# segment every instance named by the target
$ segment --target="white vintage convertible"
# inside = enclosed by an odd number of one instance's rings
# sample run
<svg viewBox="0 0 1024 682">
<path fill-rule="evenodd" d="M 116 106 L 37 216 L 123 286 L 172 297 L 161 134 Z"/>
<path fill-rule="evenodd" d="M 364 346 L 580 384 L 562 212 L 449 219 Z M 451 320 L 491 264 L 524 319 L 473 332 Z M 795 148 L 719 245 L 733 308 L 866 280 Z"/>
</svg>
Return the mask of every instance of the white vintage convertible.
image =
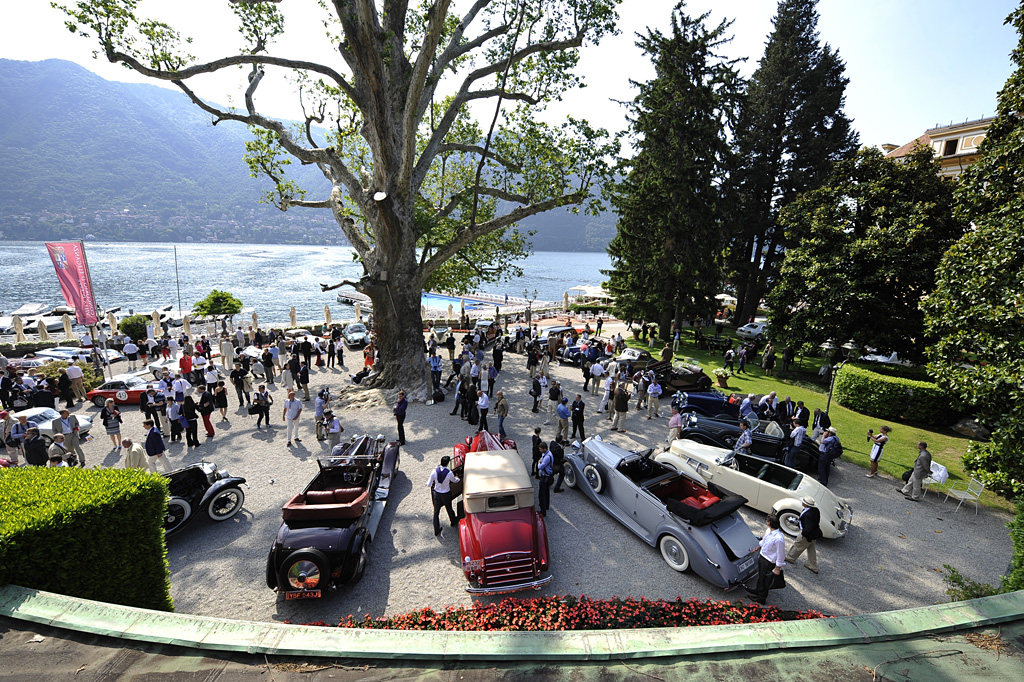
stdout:
<svg viewBox="0 0 1024 682">
<path fill-rule="evenodd" d="M 806 496 L 813 498 L 821 514 L 821 530 L 825 538 L 839 538 L 845 536 L 852 521 L 852 508 L 840 500 L 827 488 L 810 476 L 776 463 L 687 439 L 673 441 L 670 450 L 656 456 L 655 460 L 679 471 L 733 492 L 746 498 L 749 506 L 761 511 L 777 513 L 783 533 L 796 538 L 800 533 L 799 515 L 802 510 L 801 499 Z"/>
</svg>

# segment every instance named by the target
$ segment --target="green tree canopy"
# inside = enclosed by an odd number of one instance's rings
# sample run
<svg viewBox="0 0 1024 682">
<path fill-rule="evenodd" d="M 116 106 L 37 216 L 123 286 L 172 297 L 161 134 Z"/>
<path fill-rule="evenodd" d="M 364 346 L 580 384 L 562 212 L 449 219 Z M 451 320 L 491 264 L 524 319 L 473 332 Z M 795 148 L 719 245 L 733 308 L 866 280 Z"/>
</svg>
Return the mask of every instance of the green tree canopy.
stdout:
<svg viewBox="0 0 1024 682">
<path fill-rule="evenodd" d="M 1024 489 L 1024 308 L 1024 147 L 1024 3 L 1007 18 L 1015 27 L 1021 40 L 1010 56 L 1017 68 L 999 93 L 998 112 L 981 147 L 981 159 L 963 173 L 956 195 L 958 209 L 973 226 L 947 253 L 938 269 L 937 288 L 926 304 L 928 334 L 937 341 L 930 348 L 931 367 L 939 382 L 960 400 L 976 409 L 978 418 L 992 430 L 991 443 L 970 442 L 964 460 L 966 468 L 998 492 L 1020 496 Z"/>
<path fill-rule="evenodd" d="M 137 314 L 126 317 L 118 323 L 118 330 L 129 337 L 136 341 L 147 339 L 146 326 L 152 324 L 152 317 L 145 315 Z"/>
<path fill-rule="evenodd" d="M 722 196 L 720 188 L 729 153 L 726 129 L 738 102 L 741 84 L 733 63 L 716 56 L 716 50 L 729 39 L 724 36 L 729 24 L 725 22 L 710 30 L 703 24 L 708 14 L 695 18 L 686 16 L 681 1 L 672 12 L 670 34 L 650 31 L 636 42 L 654 62 L 657 77 L 647 83 L 637 84 L 639 92 L 630 107 L 635 156 L 620 163 L 625 179 L 611 196 L 619 218 L 616 235 L 608 247 L 614 269 L 610 270 L 609 289 L 616 295 L 616 308 L 623 316 L 660 321 L 664 338 L 668 336 L 670 321 L 684 314 L 705 313 L 711 309 L 710 301 L 721 281 L 721 230 Z"/>
<path fill-rule="evenodd" d="M 920 146 L 901 161 L 886 159 L 878 149 L 863 149 L 851 160 L 836 162 L 831 179 L 822 187 L 800 196 L 781 212 L 779 224 L 798 245 L 787 251 L 777 279 L 768 296 L 772 334 L 788 341 L 818 344 L 831 339 L 840 345 L 852 339 L 861 347 L 871 347 L 885 353 L 898 352 L 902 358 L 920 361 L 924 353 L 923 315 L 919 302 L 935 288 L 935 268 L 950 245 L 963 234 L 963 223 L 953 218 L 953 185 L 937 175 L 938 167 L 930 147 Z"/>
<path fill-rule="evenodd" d="M 817 0 L 780 0 L 765 52 L 750 81 L 736 131 L 737 164 L 730 179 L 736 198 L 729 222 L 728 273 L 737 291 L 736 319 L 744 320 L 753 314 L 778 271 L 784 250 L 794 243 L 778 220 L 779 212 L 799 194 L 820 187 L 831 175 L 833 162 L 850 157 L 857 151 L 858 136 L 843 111 L 846 84 L 845 67 L 836 50 L 819 42 Z"/>
<path fill-rule="evenodd" d="M 203 299 L 194 304 L 193 309 L 195 314 L 207 317 L 218 316 L 227 316 L 231 317 L 240 313 L 243 307 L 242 301 L 235 297 L 231 293 L 214 289 Z"/>
</svg>

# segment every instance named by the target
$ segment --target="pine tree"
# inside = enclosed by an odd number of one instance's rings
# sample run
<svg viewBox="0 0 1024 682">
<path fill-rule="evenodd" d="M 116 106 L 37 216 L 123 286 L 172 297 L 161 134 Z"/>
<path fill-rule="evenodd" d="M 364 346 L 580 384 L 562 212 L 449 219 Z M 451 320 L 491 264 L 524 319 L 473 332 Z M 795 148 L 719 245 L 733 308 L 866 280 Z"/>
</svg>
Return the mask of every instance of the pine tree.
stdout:
<svg viewBox="0 0 1024 682">
<path fill-rule="evenodd" d="M 1024 87 L 1024 3 L 1008 17 L 1021 37 L 1011 57 L 1017 68 L 999 93 L 998 112 L 981 147 L 981 159 L 963 173 L 956 195 L 957 207 L 973 226 L 946 254 L 937 272 L 937 287 L 926 303 L 927 332 L 936 342 L 929 348 L 931 368 L 940 383 L 992 430 L 991 442 L 970 442 L 964 460 L 966 469 L 998 492 L 1017 495 L 1024 493 L 1024 459 L 1020 456 L 1024 435 L 1024 253 L 1021 249 L 1024 232 Z"/>
<path fill-rule="evenodd" d="M 732 63 L 715 55 L 716 48 L 726 41 L 727 21 L 710 30 L 703 25 L 707 14 L 692 19 L 683 12 L 683 1 L 673 10 L 670 35 L 651 30 L 636 43 L 655 62 L 656 78 L 644 84 L 634 83 L 640 91 L 632 103 L 630 120 L 636 154 L 620 166 L 627 176 L 611 198 L 618 216 L 617 233 L 607 249 L 613 262 L 609 283 L 620 313 L 626 317 L 659 321 L 666 339 L 673 316 L 678 320 L 681 314 L 703 314 L 711 309 L 710 299 L 721 282 L 721 182 L 729 151 L 725 130 L 737 104 L 741 83 Z"/>
<path fill-rule="evenodd" d="M 777 271 L 785 250 L 791 243 L 778 220 L 780 210 L 802 192 L 820 187 L 829 177 L 833 162 L 851 157 L 858 147 L 858 136 L 843 112 L 846 85 L 845 66 L 835 50 L 820 44 L 817 26 L 816 0 L 781 0 L 765 52 L 749 84 L 736 132 L 737 167 L 732 174 L 732 184 L 737 196 L 729 223 L 729 248 L 726 262 L 737 291 L 737 320 L 744 320 L 753 313 Z"/>
</svg>

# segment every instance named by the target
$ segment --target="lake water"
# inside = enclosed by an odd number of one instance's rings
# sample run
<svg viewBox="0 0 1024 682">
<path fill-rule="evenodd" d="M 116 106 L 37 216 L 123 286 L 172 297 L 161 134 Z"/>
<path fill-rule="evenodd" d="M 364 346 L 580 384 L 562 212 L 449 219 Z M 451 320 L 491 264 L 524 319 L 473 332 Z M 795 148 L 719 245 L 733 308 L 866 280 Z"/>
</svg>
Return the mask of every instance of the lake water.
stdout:
<svg viewBox="0 0 1024 682">
<path fill-rule="evenodd" d="M 321 292 L 318 284 L 358 278 L 363 268 L 352 260 L 353 249 L 346 247 L 283 245 L 183 244 L 177 247 L 177 280 L 175 273 L 175 255 L 172 245 L 140 243 L 85 243 L 98 307 L 104 309 L 118 306 L 148 315 L 155 308 L 169 304 L 178 309 L 179 286 L 181 307 L 187 309 L 215 288 L 229 291 L 257 313 L 262 323 L 287 323 L 289 306 L 295 306 L 299 320 L 310 321 L 323 320 L 323 305 L 330 305 L 334 319 L 353 318 L 353 310 L 336 302 L 336 292 Z M 597 284 L 605 279 L 600 270 L 611 267 L 607 253 L 571 253 L 539 252 L 522 262 L 523 277 L 492 285 L 481 285 L 480 292 L 521 297 L 524 289 L 537 290 L 537 300 L 562 301 L 563 292 L 577 285 Z M 52 263 L 42 242 L 14 242 L 0 244 L 0 309 L 8 313 L 25 303 L 64 304 Z"/>
</svg>

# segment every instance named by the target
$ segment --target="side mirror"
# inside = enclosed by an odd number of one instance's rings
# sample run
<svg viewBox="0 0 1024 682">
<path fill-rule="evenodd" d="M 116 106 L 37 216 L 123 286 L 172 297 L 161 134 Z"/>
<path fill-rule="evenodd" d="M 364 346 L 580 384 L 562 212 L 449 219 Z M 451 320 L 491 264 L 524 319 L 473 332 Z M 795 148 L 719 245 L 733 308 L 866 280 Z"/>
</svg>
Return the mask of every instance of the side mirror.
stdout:
<svg viewBox="0 0 1024 682">
<path fill-rule="evenodd" d="M 574 447 L 578 451 L 581 447 L 581 443 L 577 440 L 572 443 L 573 448 Z"/>
</svg>

